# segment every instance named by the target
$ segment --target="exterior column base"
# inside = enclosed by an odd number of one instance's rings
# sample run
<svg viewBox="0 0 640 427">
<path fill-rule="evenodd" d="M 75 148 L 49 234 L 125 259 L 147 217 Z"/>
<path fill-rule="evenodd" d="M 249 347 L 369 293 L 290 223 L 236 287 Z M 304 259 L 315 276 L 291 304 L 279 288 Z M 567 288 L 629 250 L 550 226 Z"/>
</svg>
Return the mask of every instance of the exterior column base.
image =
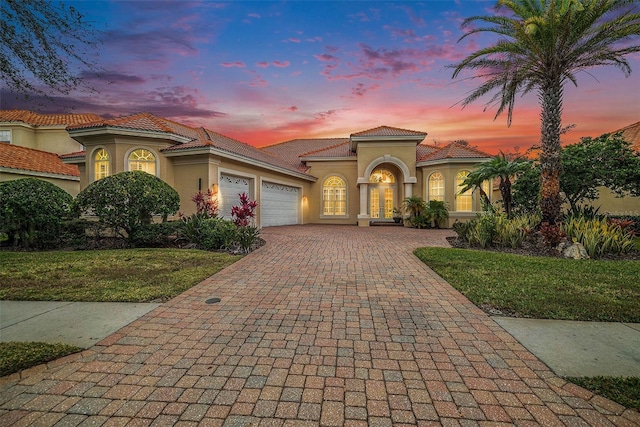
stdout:
<svg viewBox="0 0 640 427">
<path fill-rule="evenodd" d="M 370 225 L 371 218 L 370 217 L 368 214 L 364 215 L 360 214 L 359 216 L 358 214 L 358 226 L 361 227 L 369 227 Z"/>
</svg>

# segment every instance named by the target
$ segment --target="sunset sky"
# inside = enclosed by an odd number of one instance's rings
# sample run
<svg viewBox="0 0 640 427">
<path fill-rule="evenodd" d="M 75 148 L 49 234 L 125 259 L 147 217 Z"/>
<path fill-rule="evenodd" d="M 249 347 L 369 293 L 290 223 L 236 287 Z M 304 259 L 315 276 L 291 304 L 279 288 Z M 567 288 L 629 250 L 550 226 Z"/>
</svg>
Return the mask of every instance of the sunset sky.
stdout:
<svg viewBox="0 0 640 427">
<path fill-rule="evenodd" d="M 452 80 L 452 70 L 446 67 L 495 40 L 475 36 L 458 43 L 461 20 L 472 15 L 492 13 L 493 1 L 440 1 L 400 2 L 354 1 L 232 2 L 80 1 L 70 2 L 103 34 L 98 60 L 107 73 L 108 85 L 102 80 L 90 81 L 98 93 L 76 93 L 56 104 L 75 107 L 73 111 L 115 116 L 145 111 L 191 125 L 202 126 L 258 147 L 295 138 L 342 136 L 381 125 L 386 125 L 428 132 L 425 142 L 443 144 L 461 138 L 487 152 L 512 151 L 515 145 L 523 151 L 539 141 L 539 105 L 535 94 L 518 100 L 512 126 L 507 128 L 506 115 L 493 120 L 495 110 L 484 111 L 482 102 L 463 109 L 457 104 L 479 82 L 462 79 Z M 610 132 L 640 120 L 640 55 L 628 59 L 634 71 L 629 78 L 613 67 L 596 69 L 579 75 L 579 87 L 565 86 L 564 125 L 575 124 L 576 128 L 564 137 L 566 143 L 575 142 L 582 136 Z M 57 112 L 59 107 L 49 105 L 45 108 L 23 102 L 13 104 L 5 99 L 1 108 L 27 108 L 42 112 Z"/>
</svg>

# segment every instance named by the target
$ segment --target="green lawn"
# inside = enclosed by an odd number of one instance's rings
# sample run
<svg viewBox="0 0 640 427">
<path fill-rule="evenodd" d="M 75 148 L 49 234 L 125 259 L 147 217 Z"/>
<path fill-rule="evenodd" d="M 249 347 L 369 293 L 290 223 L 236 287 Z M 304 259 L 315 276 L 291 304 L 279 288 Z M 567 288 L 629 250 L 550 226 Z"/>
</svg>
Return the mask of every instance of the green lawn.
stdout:
<svg viewBox="0 0 640 427">
<path fill-rule="evenodd" d="M 597 394 L 612 400 L 628 408 L 640 409 L 640 377 L 625 378 L 615 377 L 582 377 L 580 378 L 566 378 L 570 381 Z"/>
<path fill-rule="evenodd" d="M 113 302 L 132 302 L 167 301 L 241 258 L 224 253 L 179 249 L 121 249 L 117 250 L 84 251 L 18 252 L 0 251 L 0 300 L 92 301 Z"/>
<path fill-rule="evenodd" d="M 487 251 L 445 248 L 420 248 L 414 252 L 421 260 L 478 306 L 487 305 L 523 317 L 576 320 L 640 322 L 640 261 L 614 261 L 584 260 L 580 261 L 554 258 L 523 256 Z"/>
<path fill-rule="evenodd" d="M 5 376 L 36 365 L 47 362 L 66 355 L 83 350 L 80 348 L 64 344 L 52 344 L 33 342 L 0 342 L 0 376 Z"/>
</svg>

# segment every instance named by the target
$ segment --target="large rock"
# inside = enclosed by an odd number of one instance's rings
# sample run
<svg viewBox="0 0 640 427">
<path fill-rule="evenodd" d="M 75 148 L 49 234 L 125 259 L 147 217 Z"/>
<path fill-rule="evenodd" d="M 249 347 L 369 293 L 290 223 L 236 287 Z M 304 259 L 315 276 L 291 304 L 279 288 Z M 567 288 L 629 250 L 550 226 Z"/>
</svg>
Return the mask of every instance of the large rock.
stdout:
<svg viewBox="0 0 640 427">
<path fill-rule="evenodd" d="M 576 242 L 571 244 L 560 244 L 558 249 L 562 253 L 563 257 L 567 258 L 578 259 L 588 259 L 590 258 L 586 250 L 582 244 Z"/>
</svg>

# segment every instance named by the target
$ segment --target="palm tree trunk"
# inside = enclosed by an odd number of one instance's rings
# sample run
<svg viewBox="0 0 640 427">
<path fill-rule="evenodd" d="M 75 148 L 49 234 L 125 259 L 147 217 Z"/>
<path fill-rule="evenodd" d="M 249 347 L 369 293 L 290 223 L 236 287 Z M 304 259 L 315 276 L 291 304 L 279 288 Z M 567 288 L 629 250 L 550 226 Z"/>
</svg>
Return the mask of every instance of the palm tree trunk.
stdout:
<svg viewBox="0 0 640 427">
<path fill-rule="evenodd" d="M 559 78 L 546 80 L 540 92 L 542 108 L 541 117 L 541 145 L 542 151 L 540 156 L 541 172 L 541 202 L 542 221 L 554 225 L 559 219 L 561 210 L 560 183 L 560 176 L 562 168 L 561 159 L 561 146 L 560 142 L 562 107 L 562 85 Z"/>
</svg>

